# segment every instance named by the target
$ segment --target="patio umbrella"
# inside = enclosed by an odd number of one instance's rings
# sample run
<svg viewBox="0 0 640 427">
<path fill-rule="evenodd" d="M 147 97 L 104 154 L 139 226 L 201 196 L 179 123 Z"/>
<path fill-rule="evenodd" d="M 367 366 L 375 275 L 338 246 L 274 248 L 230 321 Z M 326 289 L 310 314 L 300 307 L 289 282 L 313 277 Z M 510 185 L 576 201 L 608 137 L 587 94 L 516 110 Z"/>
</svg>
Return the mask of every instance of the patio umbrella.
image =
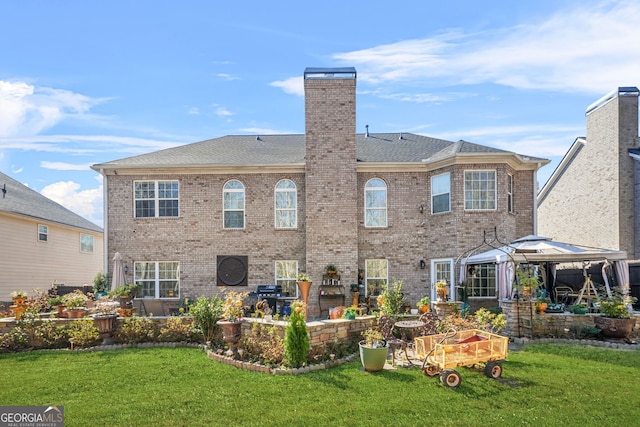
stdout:
<svg viewBox="0 0 640 427">
<path fill-rule="evenodd" d="M 113 263 L 112 280 L 112 289 L 122 286 L 126 284 L 126 278 L 121 254 L 117 251 L 114 255 L 113 259 L 114 265 Z"/>
</svg>

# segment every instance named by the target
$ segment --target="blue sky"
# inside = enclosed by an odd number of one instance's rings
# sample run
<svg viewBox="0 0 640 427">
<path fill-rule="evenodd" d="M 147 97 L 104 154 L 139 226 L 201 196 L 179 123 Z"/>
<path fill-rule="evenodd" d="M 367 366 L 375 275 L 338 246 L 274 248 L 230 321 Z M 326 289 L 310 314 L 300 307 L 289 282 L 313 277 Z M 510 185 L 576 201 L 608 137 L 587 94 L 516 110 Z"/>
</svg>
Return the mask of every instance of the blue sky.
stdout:
<svg viewBox="0 0 640 427">
<path fill-rule="evenodd" d="M 102 179 L 89 165 L 231 134 L 304 133 L 304 104 L 301 75 L 306 67 L 355 67 L 358 73 L 357 100 L 357 131 L 386 132 L 411 132 L 455 141 L 459 139 L 553 160 L 538 173 L 541 187 L 576 137 L 585 135 L 585 108 L 618 86 L 640 86 L 640 57 L 636 51 L 640 33 L 640 2 L 632 1 L 537 0 L 533 1 L 489 0 L 351 1 L 232 1 L 21 1 L 0 1 L 0 170 L 97 224 L 103 226 Z"/>
</svg>

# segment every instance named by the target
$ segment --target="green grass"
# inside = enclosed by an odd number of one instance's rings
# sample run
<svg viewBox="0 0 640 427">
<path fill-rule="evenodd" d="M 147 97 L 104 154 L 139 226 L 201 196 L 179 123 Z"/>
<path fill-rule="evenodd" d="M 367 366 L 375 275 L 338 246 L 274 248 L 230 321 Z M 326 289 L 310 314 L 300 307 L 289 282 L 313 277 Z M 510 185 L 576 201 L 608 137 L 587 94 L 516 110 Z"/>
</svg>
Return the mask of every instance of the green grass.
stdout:
<svg viewBox="0 0 640 427">
<path fill-rule="evenodd" d="M 424 377 L 417 368 L 369 373 L 361 371 L 359 361 L 348 363 L 336 368 L 299 376 L 263 374 L 241 370 L 209 360 L 201 350 L 190 348 L 167 348 L 135 349 L 101 352 L 40 351 L 0 356 L 0 405 L 64 405 L 66 426 L 331 426 L 415 426 L 419 425 L 462 426 L 526 425 L 537 426 L 637 426 L 640 419 L 640 352 L 557 345 L 531 345 L 520 351 L 510 351 L 501 379 L 494 380 L 468 368 L 460 368 L 463 384 L 456 390 L 446 389 L 437 378 Z"/>
</svg>

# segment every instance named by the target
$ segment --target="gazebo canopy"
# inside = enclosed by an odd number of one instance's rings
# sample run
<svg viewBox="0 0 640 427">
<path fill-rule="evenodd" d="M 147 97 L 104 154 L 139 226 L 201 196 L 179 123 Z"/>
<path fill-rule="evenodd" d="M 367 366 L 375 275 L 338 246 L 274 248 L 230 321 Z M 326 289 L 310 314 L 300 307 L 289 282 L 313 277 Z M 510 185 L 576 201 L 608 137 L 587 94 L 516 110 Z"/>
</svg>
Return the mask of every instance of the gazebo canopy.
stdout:
<svg viewBox="0 0 640 427">
<path fill-rule="evenodd" d="M 606 260 L 611 261 L 626 260 L 626 252 L 622 251 L 605 249 L 576 245 L 554 241 L 550 238 L 534 235 L 529 235 L 513 241 L 509 244 L 498 248 L 466 257 L 461 259 L 461 263 L 467 265 L 474 264 L 499 263 L 511 260 L 517 263 L 527 263 L 536 264 L 550 262 L 558 263 L 590 261 L 601 261 Z"/>
</svg>

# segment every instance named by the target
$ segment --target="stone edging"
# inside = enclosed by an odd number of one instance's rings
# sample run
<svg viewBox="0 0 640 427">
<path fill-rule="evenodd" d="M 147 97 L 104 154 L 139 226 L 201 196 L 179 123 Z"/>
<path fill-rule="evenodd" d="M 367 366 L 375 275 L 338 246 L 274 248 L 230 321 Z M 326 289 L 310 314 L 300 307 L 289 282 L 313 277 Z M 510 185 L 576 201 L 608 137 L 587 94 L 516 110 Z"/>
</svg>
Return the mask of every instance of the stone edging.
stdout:
<svg viewBox="0 0 640 427">
<path fill-rule="evenodd" d="M 640 351 L 640 346 L 638 343 L 630 344 L 618 342 L 595 340 L 578 340 L 572 339 L 550 338 L 538 338 L 534 339 L 528 338 L 512 338 L 511 340 L 514 345 L 519 346 L 525 346 L 529 344 L 564 344 L 580 346 L 586 346 L 603 348 L 634 351 Z"/>
<path fill-rule="evenodd" d="M 335 367 L 351 361 L 355 360 L 359 357 L 359 353 L 353 353 L 342 358 L 329 361 L 322 363 L 296 368 L 292 368 L 272 367 L 256 363 L 237 360 L 207 349 L 207 356 L 212 360 L 232 366 L 234 366 L 239 369 L 265 373 L 276 375 L 298 375 Z"/>
</svg>

